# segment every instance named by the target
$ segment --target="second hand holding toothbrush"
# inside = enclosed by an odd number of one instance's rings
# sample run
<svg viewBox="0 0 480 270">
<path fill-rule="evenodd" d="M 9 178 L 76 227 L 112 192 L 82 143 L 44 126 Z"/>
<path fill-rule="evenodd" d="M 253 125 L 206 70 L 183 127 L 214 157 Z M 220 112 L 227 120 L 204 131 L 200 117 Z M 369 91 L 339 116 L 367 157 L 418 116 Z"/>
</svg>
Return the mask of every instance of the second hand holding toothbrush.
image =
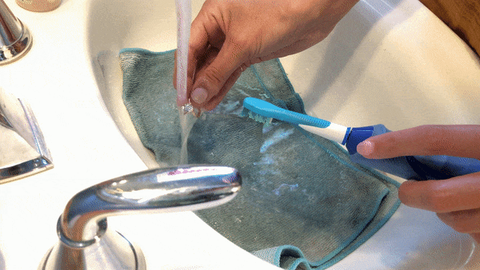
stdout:
<svg viewBox="0 0 480 270">
<path fill-rule="evenodd" d="M 276 119 L 296 125 L 307 131 L 346 146 L 347 149 L 353 162 L 377 169 L 406 179 L 425 180 L 447 179 L 453 177 L 480 171 L 480 160 L 469 158 L 457 157 L 441 155 L 435 156 L 407 156 L 385 159 L 367 159 L 357 153 L 356 148 L 358 144 L 370 137 L 390 132 L 385 126 L 381 124 L 370 126 L 352 128 L 332 123 L 322 119 L 291 111 L 278 107 L 266 101 L 256 98 L 246 97 L 243 104 L 245 112 L 252 118 L 261 122 L 267 122 L 267 119 Z"/>
</svg>

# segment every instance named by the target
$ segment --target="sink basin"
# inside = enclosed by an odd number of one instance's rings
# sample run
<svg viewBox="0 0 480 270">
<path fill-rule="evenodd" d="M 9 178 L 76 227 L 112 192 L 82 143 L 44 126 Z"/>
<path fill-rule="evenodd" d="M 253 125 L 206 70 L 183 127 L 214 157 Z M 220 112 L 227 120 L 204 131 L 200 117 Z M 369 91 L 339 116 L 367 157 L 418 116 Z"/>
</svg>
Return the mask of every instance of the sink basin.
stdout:
<svg viewBox="0 0 480 270">
<path fill-rule="evenodd" d="M 480 76 L 479 60 L 468 47 L 420 3 L 414 0 L 363 0 L 342 20 L 329 37 L 319 44 L 301 53 L 280 59 L 294 87 L 303 99 L 308 113 L 346 126 L 358 126 L 382 123 L 392 130 L 396 130 L 424 124 L 478 124 L 480 120 L 480 110 L 477 105 L 480 98 L 480 87 L 477 80 Z M 105 107 L 130 145 L 146 165 L 151 168 L 162 166 L 156 162 L 153 154 L 142 145 L 122 100 L 122 76 L 117 55 L 120 49 L 136 47 L 156 51 L 164 51 L 176 48 L 176 15 L 174 1 L 91 0 L 88 4 L 87 46 L 93 73 Z M 387 224 L 359 249 L 332 267 L 340 269 L 422 269 L 426 267 L 444 269 L 473 268 L 479 261 L 478 251 L 469 237 L 455 232 L 438 220 L 436 214 L 401 206 Z M 192 5 L 195 14 L 200 8 L 203 1 L 193 0 Z"/>
</svg>

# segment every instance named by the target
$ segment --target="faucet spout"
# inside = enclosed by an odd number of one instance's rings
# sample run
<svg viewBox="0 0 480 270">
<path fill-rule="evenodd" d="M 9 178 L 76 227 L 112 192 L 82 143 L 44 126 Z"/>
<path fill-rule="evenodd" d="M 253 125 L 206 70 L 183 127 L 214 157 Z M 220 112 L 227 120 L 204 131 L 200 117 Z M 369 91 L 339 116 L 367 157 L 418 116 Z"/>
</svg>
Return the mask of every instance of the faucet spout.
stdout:
<svg viewBox="0 0 480 270">
<path fill-rule="evenodd" d="M 57 231 L 60 239 L 59 243 L 55 245 L 41 264 L 39 269 L 144 269 L 138 265 L 143 263 L 143 258 L 139 258 L 141 252 L 120 235 L 107 228 L 107 216 L 156 213 L 198 210 L 218 206 L 231 200 L 241 188 L 241 177 L 236 169 L 224 166 L 196 165 L 157 169 L 141 172 L 120 177 L 95 185 L 80 192 L 71 199 L 59 219 L 57 226 Z"/>
<path fill-rule="evenodd" d="M 107 216 L 167 212 L 190 211 L 213 207 L 231 200 L 240 188 L 240 178 L 238 172 L 233 168 L 221 166 L 182 166 L 180 167 L 158 169 L 127 175 L 104 182 L 84 190 L 80 192 L 71 199 L 60 218 L 60 227 L 64 236 L 72 241 L 81 242 L 93 240 L 101 230 L 99 225 Z"/>
</svg>

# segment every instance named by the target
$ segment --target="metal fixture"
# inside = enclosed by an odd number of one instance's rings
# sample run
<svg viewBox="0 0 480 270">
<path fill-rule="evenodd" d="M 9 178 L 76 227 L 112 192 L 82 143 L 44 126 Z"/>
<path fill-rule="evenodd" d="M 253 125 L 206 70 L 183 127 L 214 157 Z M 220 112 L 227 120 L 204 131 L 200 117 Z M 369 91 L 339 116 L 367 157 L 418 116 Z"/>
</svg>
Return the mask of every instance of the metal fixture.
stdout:
<svg viewBox="0 0 480 270">
<path fill-rule="evenodd" d="M 82 191 L 73 197 L 68 203 L 57 224 L 57 233 L 60 241 L 49 251 L 40 264 L 39 269 L 45 270 L 60 269 L 70 270 L 99 269 L 107 270 L 122 269 L 134 269 L 141 270 L 146 268 L 145 258 L 139 248 L 133 245 L 120 234 L 107 228 L 107 217 L 118 215 L 140 214 L 198 210 L 218 206 L 231 200 L 241 188 L 241 178 L 238 172 L 233 168 L 221 166 L 202 166 L 198 165 L 156 169 L 119 177 L 96 185 Z"/>
<path fill-rule="evenodd" d="M 37 122 L 29 105 L 25 102 L 0 88 L 0 184 L 14 180 L 52 168 L 53 166 L 52 160 Z"/>
<path fill-rule="evenodd" d="M 32 38 L 28 29 L 20 20 L 16 18 L 8 7 L 3 0 L 0 0 L 0 65 L 9 63 L 18 59 L 26 53 L 30 48 L 32 44 Z"/>
</svg>

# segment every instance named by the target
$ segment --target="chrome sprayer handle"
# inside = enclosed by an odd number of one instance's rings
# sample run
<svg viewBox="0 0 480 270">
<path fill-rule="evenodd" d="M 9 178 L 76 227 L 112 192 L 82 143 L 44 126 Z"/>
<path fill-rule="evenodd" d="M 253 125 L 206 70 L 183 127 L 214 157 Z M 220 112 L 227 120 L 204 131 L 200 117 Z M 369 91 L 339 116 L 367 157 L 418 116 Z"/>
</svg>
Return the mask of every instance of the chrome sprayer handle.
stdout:
<svg viewBox="0 0 480 270">
<path fill-rule="evenodd" d="M 58 222 L 57 231 L 60 241 L 49 251 L 40 264 L 39 269 L 66 269 L 70 270 L 83 269 L 120 269 L 145 269 L 145 260 L 140 250 L 130 243 L 121 235 L 107 228 L 107 217 L 118 215 L 143 214 L 198 210 L 218 206 L 231 200 L 241 188 L 241 177 L 236 169 L 223 166 L 197 165 L 156 169 L 128 175 L 120 177 L 95 185 L 76 194 L 68 203 Z"/>
</svg>

